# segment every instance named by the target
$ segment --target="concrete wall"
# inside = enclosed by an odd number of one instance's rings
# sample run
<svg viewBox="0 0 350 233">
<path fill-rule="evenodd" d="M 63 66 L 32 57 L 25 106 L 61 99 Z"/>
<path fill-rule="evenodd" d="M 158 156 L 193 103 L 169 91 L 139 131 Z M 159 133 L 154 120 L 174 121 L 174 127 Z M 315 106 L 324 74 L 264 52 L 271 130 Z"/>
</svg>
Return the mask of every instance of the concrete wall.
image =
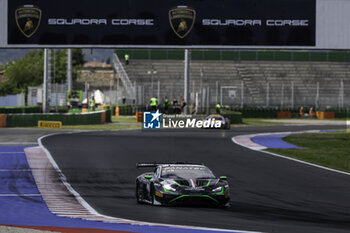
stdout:
<svg viewBox="0 0 350 233">
<path fill-rule="evenodd" d="M 19 106 L 23 106 L 25 105 L 24 94 L 25 93 L 19 93 L 21 94 L 14 95 L 0 96 L 0 106 L 9 106 L 14 107 Z"/>
</svg>

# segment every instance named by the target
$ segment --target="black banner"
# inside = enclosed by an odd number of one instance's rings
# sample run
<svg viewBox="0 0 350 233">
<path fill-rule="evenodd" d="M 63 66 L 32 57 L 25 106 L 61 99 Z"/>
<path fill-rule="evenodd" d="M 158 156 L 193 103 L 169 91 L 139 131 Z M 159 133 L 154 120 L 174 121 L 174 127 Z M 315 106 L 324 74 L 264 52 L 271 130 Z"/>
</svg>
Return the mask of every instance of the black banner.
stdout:
<svg viewBox="0 0 350 233">
<path fill-rule="evenodd" d="M 133 45 L 156 46 L 239 46 L 315 46 L 315 0 L 62 0 L 58 1 L 38 0 L 8 0 L 8 44 L 69 45 L 108 45 L 112 46 Z"/>
</svg>

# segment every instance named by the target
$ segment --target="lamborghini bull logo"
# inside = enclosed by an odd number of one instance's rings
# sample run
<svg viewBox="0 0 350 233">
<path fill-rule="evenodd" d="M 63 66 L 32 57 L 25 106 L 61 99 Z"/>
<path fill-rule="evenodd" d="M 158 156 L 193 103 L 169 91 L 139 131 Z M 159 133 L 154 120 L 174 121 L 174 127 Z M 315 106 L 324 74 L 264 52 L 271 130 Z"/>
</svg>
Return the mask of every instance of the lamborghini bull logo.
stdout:
<svg viewBox="0 0 350 233">
<path fill-rule="evenodd" d="M 195 10 L 187 6 L 177 6 L 177 7 L 170 10 L 169 11 L 169 19 L 170 25 L 175 34 L 180 38 L 184 38 L 189 34 L 192 29 L 194 25 L 196 14 Z"/>
<path fill-rule="evenodd" d="M 181 21 L 178 27 L 177 32 L 178 33 L 187 31 L 188 27 L 187 28 L 187 24 L 185 20 L 181 20 Z"/>
<path fill-rule="evenodd" d="M 23 29 L 24 32 L 33 30 L 34 29 L 33 22 L 32 20 L 28 19 L 24 27 L 24 31 Z"/>
<path fill-rule="evenodd" d="M 40 9 L 36 6 L 32 5 L 23 5 L 25 6 L 18 7 L 15 12 L 16 23 L 21 33 L 28 38 L 30 38 L 37 30 L 40 24 L 42 13 Z"/>
</svg>

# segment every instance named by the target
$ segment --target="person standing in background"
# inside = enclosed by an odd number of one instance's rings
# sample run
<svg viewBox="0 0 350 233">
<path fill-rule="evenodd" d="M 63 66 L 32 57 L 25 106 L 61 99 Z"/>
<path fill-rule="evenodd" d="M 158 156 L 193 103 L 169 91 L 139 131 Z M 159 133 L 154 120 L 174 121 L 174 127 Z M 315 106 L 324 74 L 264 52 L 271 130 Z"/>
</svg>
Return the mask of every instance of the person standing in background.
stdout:
<svg viewBox="0 0 350 233">
<path fill-rule="evenodd" d="M 125 60 L 125 64 L 128 65 L 129 63 L 129 57 L 130 59 L 129 54 L 125 54 L 124 56 Z"/>
<path fill-rule="evenodd" d="M 150 100 L 150 106 L 152 111 L 156 111 L 158 107 L 158 99 L 156 97 L 152 97 Z"/>
<path fill-rule="evenodd" d="M 216 113 L 219 114 L 221 113 L 221 106 L 218 102 L 218 104 L 216 104 Z"/>
<path fill-rule="evenodd" d="M 95 100 L 94 95 L 92 95 L 90 101 L 90 103 L 89 104 L 92 111 L 95 111 Z"/>
<path fill-rule="evenodd" d="M 164 112 L 167 113 L 168 113 L 169 103 L 169 99 L 168 101 L 167 95 L 164 100 Z"/>
<path fill-rule="evenodd" d="M 304 116 L 304 110 L 302 106 L 299 110 L 299 114 L 300 118 L 303 118 Z"/>
</svg>

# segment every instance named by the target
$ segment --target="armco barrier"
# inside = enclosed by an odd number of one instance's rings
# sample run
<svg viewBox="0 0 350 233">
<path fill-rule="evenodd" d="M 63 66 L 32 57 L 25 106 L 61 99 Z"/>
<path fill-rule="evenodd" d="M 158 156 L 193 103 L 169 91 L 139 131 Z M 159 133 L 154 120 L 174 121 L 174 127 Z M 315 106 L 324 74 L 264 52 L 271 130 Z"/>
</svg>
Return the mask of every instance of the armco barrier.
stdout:
<svg viewBox="0 0 350 233">
<path fill-rule="evenodd" d="M 37 126 L 39 120 L 46 121 L 61 121 L 63 125 L 78 125 L 97 124 L 101 124 L 105 122 L 106 115 L 105 111 L 100 111 L 96 112 L 92 112 L 81 114 L 59 114 L 54 113 L 42 114 L 7 114 L 6 127 L 33 127 Z"/>
</svg>

